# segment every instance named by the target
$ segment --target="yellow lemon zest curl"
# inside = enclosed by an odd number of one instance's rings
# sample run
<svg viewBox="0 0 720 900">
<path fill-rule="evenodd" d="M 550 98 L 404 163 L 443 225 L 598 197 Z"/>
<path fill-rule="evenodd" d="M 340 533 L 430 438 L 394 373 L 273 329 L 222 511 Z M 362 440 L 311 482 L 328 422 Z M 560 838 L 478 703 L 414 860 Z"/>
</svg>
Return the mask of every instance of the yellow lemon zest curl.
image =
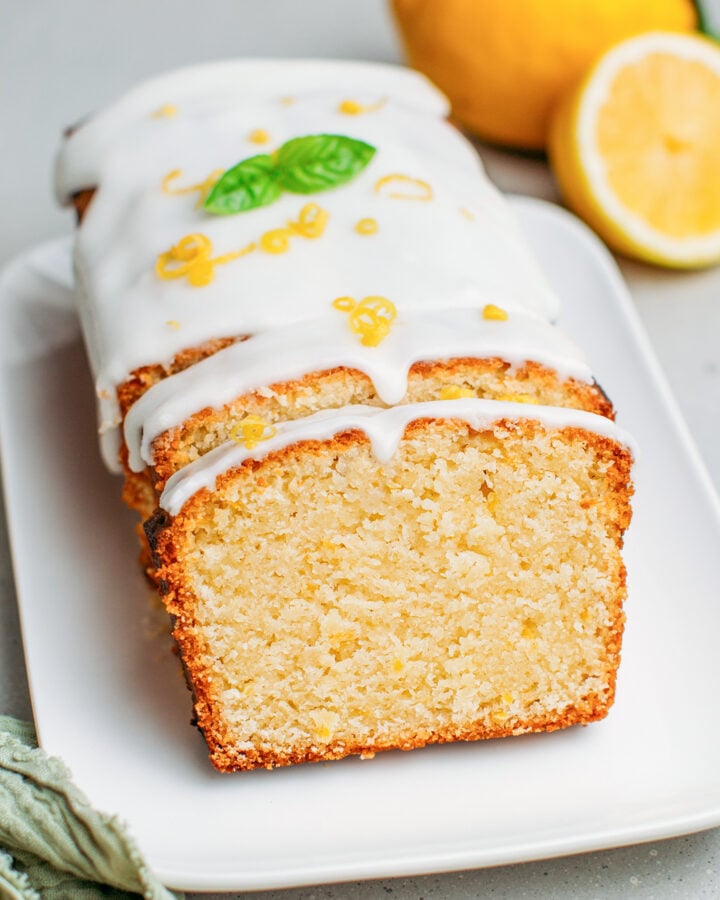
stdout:
<svg viewBox="0 0 720 900">
<path fill-rule="evenodd" d="M 260 246 L 263 251 L 274 254 L 285 253 L 289 248 L 289 239 L 294 236 L 310 239 L 317 239 L 324 233 L 329 217 L 328 212 L 314 203 L 309 203 L 302 208 L 297 220 L 288 222 L 286 227 L 271 230 L 262 235 L 260 242 Z"/>
<path fill-rule="evenodd" d="M 356 307 L 356 301 L 351 297 L 347 296 L 343 296 L 335 299 L 332 304 L 335 309 L 344 312 L 349 312 Z"/>
<path fill-rule="evenodd" d="M 257 244 L 251 241 L 248 245 L 236 251 L 232 251 L 214 258 L 211 261 L 213 265 L 222 265 L 240 258 L 252 252 L 257 248 Z"/>
<path fill-rule="evenodd" d="M 369 296 L 358 302 L 348 295 L 334 299 L 332 306 L 340 311 L 349 313 L 349 324 L 352 331 L 361 336 L 361 344 L 365 346 L 377 346 L 386 338 L 390 331 L 391 326 L 397 315 L 396 306 L 386 298 L 379 296 Z"/>
<path fill-rule="evenodd" d="M 233 441 L 244 446 L 248 449 L 252 449 L 259 443 L 268 440 L 276 435 L 277 431 L 276 427 L 268 423 L 261 417 L 257 415 L 247 415 L 240 421 L 234 425 L 230 432 L 230 436 Z"/>
<path fill-rule="evenodd" d="M 257 144 L 267 144 L 270 140 L 270 135 L 268 131 L 264 129 L 254 129 L 249 133 L 247 140 L 252 143 Z"/>
<path fill-rule="evenodd" d="M 482 317 L 487 320 L 504 321 L 508 319 L 508 315 L 507 311 L 493 304 L 486 304 L 482 311 Z"/>
<path fill-rule="evenodd" d="M 289 248 L 289 239 L 293 234 L 286 228 L 278 228 L 266 232 L 261 236 L 259 244 L 261 250 L 267 253 L 274 254 L 278 254 L 286 252 Z"/>
<path fill-rule="evenodd" d="M 375 103 L 371 104 L 363 104 L 351 99 L 346 99 L 341 102 L 338 107 L 338 112 L 345 115 L 359 115 L 375 111 L 383 107 L 387 101 L 385 97 Z"/>
<path fill-rule="evenodd" d="M 189 283 L 195 287 L 202 287 L 212 283 L 215 273 L 213 268 L 236 260 L 258 249 L 274 254 L 286 252 L 289 248 L 289 239 L 294 236 L 315 239 L 323 235 L 330 214 L 316 204 L 310 202 L 301 209 L 297 220 L 288 222 L 287 227 L 274 229 L 263 234 L 258 243 L 252 242 L 242 248 L 214 257 L 212 242 L 206 235 L 199 233 L 185 235 L 172 247 L 158 256 L 156 264 L 156 275 L 165 280 L 187 277 Z"/>
<path fill-rule="evenodd" d="M 151 113 L 151 117 L 156 119 L 165 118 L 171 118 L 177 115 L 179 109 L 173 104 L 168 103 L 161 106 Z"/>
<path fill-rule="evenodd" d="M 161 188 L 164 193 L 175 196 L 180 195 L 184 195 L 198 191 L 199 197 L 196 206 L 200 207 L 203 203 L 206 197 L 223 172 L 223 168 L 214 170 L 201 182 L 183 187 L 174 187 L 170 185 L 183 174 L 181 169 L 175 169 L 165 175 L 161 183 Z"/>
<path fill-rule="evenodd" d="M 379 228 L 377 220 L 368 216 L 367 218 L 363 218 L 358 221 L 355 226 L 355 230 L 358 234 L 365 235 L 372 235 L 377 233 Z"/>
<path fill-rule="evenodd" d="M 431 186 L 423 180 L 397 173 L 384 176 L 377 181 L 374 188 L 376 193 L 394 199 L 413 200 L 427 202 L 433 199 L 434 194 Z M 400 186 L 399 190 L 392 186 Z"/>
<path fill-rule="evenodd" d="M 256 245 L 252 243 L 245 247 L 218 257 L 212 258 L 212 243 L 208 237 L 200 233 L 194 233 L 185 236 L 167 251 L 159 255 L 156 264 L 156 273 L 162 279 L 169 280 L 186 277 L 192 286 L 201 287 L 210 284 L 214 277 L 214 266 L 228 263 L 254 250 Z"/>
<path fill-rule="evenodd" d="M 288 227 L 293 233 L 308 239 L 314 239 L 322 236 L 329 218 L 329 213 L 313 202 L 304 206 L 301 210 L 297 220 L 294 222 L 288 222 Z"/>
</svg>

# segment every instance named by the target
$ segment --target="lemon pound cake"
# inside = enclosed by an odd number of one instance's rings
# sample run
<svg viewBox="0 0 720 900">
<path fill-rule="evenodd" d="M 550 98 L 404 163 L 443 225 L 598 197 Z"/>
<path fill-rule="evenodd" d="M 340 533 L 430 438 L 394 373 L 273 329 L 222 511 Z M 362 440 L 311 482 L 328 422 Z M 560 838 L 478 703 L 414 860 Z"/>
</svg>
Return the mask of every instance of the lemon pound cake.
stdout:
<svg viewBox="0 0 720 900">
<path fill-rule="evenodd" d="M 489 183 L 472 148 L 446 120 L 447 102 L 426 80 L 411 71 L 368 63 L 251 61 L 207 65 L 169 74 L 142 85 L 67 135 L 56 170 L 59 196 L 77 209 L 80 222 L 75 252 L 78 305 L 96 382 L 102 451 L 109 466 L 125 475 L 124 499 L 140 514 L 143 562 L 168 608 L 194 700 L 195 717 L 218 770 L 233 771 L 563 727 L 602 718 L 613 701 L 624 617 L 625 577 L 621 548 L 630 517 L 631 446 L 578 346 L 554 324 L 560 306 L 527 249 L 503 199 Z"/>
</svg>

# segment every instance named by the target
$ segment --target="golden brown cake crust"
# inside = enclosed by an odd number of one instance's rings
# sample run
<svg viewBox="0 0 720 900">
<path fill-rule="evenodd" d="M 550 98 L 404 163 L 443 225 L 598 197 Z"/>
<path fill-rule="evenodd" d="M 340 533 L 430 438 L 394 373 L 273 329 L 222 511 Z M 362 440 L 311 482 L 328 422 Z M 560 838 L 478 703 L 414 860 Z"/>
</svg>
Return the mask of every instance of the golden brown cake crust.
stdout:
<svg viewBox="0 0 720 900">
<path fill-rule="evenodd" d="M 429 730 L 414 737 L 386 743 L 376 742 L 365 745 L 344 743 L 326 745 L 322 750 L 313 747 L 294 753 L 282 753 L 247 751 L 239 752 L 228 746 L 226 733 L 221 724 L 213 722 L 208 726 L 198 725 L 203 733 L 209 749 L 210 760 L 218 771 L 230 773 L 261 768 L 270 769 L 303 763 L 336 760 L 356 755 L 369 759 L 379 752 L 394 750 L 410 751 L 433 744 L 501 738 L 536 732 L 549 732 L 580 724 L 588 724 L 606 717 L 614 697 L 606 694 L 601 697 L 591 695 L 581 707 L 569 707 L 560 716 L 528 719 L 516 725 L 509 723 L 488 727 L 483 722 L 470 723 L 462 728 Z M 196 707 L 199 712 L 204 706 L 199 700 Z"/>
<path fill-rule="evenodd" d="M 175 355 L 168 364 L 155 364 L 137 368 L 131 372 L 129 378 L 119 385 L 117 389 L 117 395 L 121 413 L 124 418 L 131 406 L 152 386 L 165 378 L 178 373 L 221 350 L 237 341 L 246 339 L 247 335 L 214 339 L 197 346 L 185 349 Z"/>
</svg>

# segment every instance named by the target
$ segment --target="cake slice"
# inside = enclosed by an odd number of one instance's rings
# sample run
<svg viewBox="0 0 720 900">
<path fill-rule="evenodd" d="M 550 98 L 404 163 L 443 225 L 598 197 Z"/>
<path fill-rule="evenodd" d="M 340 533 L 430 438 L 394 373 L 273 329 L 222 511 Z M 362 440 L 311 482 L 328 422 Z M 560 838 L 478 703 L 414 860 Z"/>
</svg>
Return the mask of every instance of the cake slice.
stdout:
<svg viewBox="0 0 720 900">
<path fill-rule="evenodd" d="M 206 738 L 215 767 L 227 771 L 373 753 L 379 750 L 548 730 L 603 718 L 613 700 L 622 629 L 625 573 L 619 548 L 629 520 L 629 454 L 616 427 L 597 416 L 544 408 L 524 415 L 511 403 L 463 400 L 423 403 L 386 410 L 358 407 L 285 424 L 261 451 L 234 446 L 212 452 L 171 479 L 161 501 L 164 508 L 147 525 L 158 565 L 159 581 L 194 691 L 197 722 Z"/>
</svg>

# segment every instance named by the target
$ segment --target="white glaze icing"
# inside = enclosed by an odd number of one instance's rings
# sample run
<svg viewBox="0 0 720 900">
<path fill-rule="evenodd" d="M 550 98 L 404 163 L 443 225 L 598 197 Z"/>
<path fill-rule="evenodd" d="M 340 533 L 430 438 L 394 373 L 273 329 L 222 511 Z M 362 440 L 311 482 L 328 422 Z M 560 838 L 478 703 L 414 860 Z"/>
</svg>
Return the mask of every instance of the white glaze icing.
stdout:
<svg viewBox="0 0 720 900">
<path fill-rule="evenodd" d="M 272 205 L 235 216 L 212 216 L 196 209 L 196 196 L 169 196 L 160 190 L 161 179 L 174 167 L 183 170 L 182 183 L 197 183 L 214 169 L 227 167 L 255 150 L 243 140 L 254 122 L 263 122 L 262 107 L 245 114 L 245 122 L 232 130 L 224 118 L 203 123 L 201 144 L 186 122 L 152 122 L 152 128 L 162 128 L 161 138 L 139 136 L 108 155 L 98 191 L 81 226 L 75 260 L 82 279 L 81 311 L 96 350 L 99 386 L 112 389 L 136 367 L 169 360 L 182 349 L 212 338 L 248 333 L 322 315 L 336 296 L 386 295 L 400 309 L 436 308 L 444 305 L 477 307 L 488 302 L 552 318 L 557 308 L 498 195 L 478 172 L 417 152 L 392 133 L 404 117 L 456 136 L 451 126 L 393 108 L 390 104 L 372 115 L 351 118 L 334 113 L 337 96 L 323 98 L 330 115 L 314 115 L 310 100 L 274 111 L 285 127 L 270 125 L 280 143 L 291 136 L 333 130 L 366 140 L 380 149 L 368 167 L 348 185 L 308 197 L 286 194 Z M 216 269 L 213 283 L 199 289 L 183 279 L 164 281 L 155 273 L 156 258 L 188 233 L 201 232 L 211 239 L 215 254 L 225 254 L 259 240 L 263 233 L 295 220 L 307 201 L 317 202 L 330 216 L 324 235 L 318 240 L 295 239 L 286 253 L 269 256 L 260 250 Z M 432 184 L 436 197 L 428 203 L 389 199 L 373 191 L 380 177 L 395 172 L 409 173 Z M 378 220 L 378 235 L 360 236 L 353 229 L 359 219 L 370 216 Z M 476 218 L 470 222 L 459 212 L 466 206 Z M 180 322 L 180 329 L 169 328 L 167 321 Z M 170 133 L 182 127 L 185 133 L 179 136 Z"/>
<path fill-rule="evenodd" d="M 510 311 L 550 320 L 557 316 L 558 303 L 528 251 L 501 196 L 488 181 L 470 144 L 443 118 L 448 110 L 444 98 L 421 76 L 398 67 L 334 62 L 251 61 L 196 66 L 147 82 L 81 126 L 68 139 L 57 163 L 57 190 L 64 200 L 81 188 L 100 186 L 80 227 L 75 256 L 80 313 L 96 381 L 106 458 L 112 465 L 117 443 L 117 386 L 138 366 L 169 362 L 177 352 L 214 338 L 251 334 L 269 339 L 276 350 L 277 374 L 267 368 L 268 383 L 279 381 L 286 368 L 286 353 L 272 333 L 291 324 L 339 317 L 330 302 L 339 296 L 385 295 L 403 314 L 443 310 L 448 322 L 458 308 L 477 310 L 490 301 Z M 197 195 L 171 196 L 161 190 L 162 179 L 173 169 L 183 170 L 177 184 L 192 184 L 253 154 L 272 151 L 290 137 L 328 131 L 366 140 L 378 149 L 374 159 L 358 177 L 341 188 L 309 196 L 286 194 L 270 206 L 233 216 L 212 216 L 196 208 Z M 287 253 L 270 256 L 259 250 L 216 269 L 213 283 L 193 288 L 185 279 L 161 280 L 155 272 L 156 258 L 188 233 L 201 232 L 212 240 L 215 255 L 235 250 L 295 218 L 305 202 L 316 202 L 330 214 L 327 229 L 319 240 L 293 239 Z M 435 195 L 430 202 L 391 199 L 374 191 L 379 178 L 396 172 L 429 182 Z M 340 102 L 349 98 L 365 104 L 384 100 L 378 110 L 354 117 L 339 112 Z M 302 368 L 302 349 L 293 352 L 294 373 L 315 369 L 314 349 L 307 348 Z M 359 236 L 353 226 L 365 216 L 378 220 L 378 234 Z M 272 137 L 267 147 L 250 143 L 247 136 L 260 127 Z M 172 118 L 153 118 L 152 111 L 169 102 L 178 108 Z M 399 357 L 386 363 L 397 373 L 406 365 Z M 356 353 L 335 362 L 352 366 Z M 280 101 L 288 94 L 296 99 L 288 106 Z"/>
<path fill-rule="evenodd" d="M 346 316 L 338 311 L 319 320 L 273 329 L 231 346 L 193 366 L 152 386 L 131 409 L 124 424 L 130 467 L 137 472 L 153 462 L 152 441 L 162 432 L 208 406 L 217 408 L 254 389 L 304 376 L 310 359 L 316 372 L 343 365 L 362 371 L 370 377 L 382 401 L 390 406 L 401 402 L 406 392 L 408 371 L 414 362 L 469 357 L 498 357 L 517 367 L 531 359 L 555 370 L 560 377 L 590 382 L 593 378 L 581 351 L 563 332 L 541 320 L 515 313 L 506 321 L 485 320 L 476 310 L 456 309 L 417 314 L 407 313 L 395 322 L 387 338 L 377 347 L 365 347 L 347 325 Z"/>
<path fill-rule="evenodd" d="M 397 406 L 386 409 L 356 405 L 334 410 L 324 410 L 308 417 L 278 424 L 276 435 L 250 449 L 231 440 L 186 466 L 170 478 L 160 499 L 160 506 L 175 517 L 190 497 L 202 489 L 214 490 L 217 478 L 248 459 L 260 459 L 275 451 L 299 442 L 313 440 L 323 441 L 345 432 L 361 429 L 369 438 L 374 455 L 382 463 L 392 458 L 409 422 L 424 418 L 464 419 L 475 431 L 487 429 L 500 419 L 540 421 L 548 429 L 576 428 L 584 429 L 611 439 L 627 447 L 634 453 L 634 444 L 629 435 L 607 418 L 580 410 L 475 399 L 461 399 L 446 401 L 433 401 Z"/>
<path fill-rule="evenodd" d="M 444 95 L 419 73 L 406 68 L 359 61 L 250 59 L 218 61 L 179 69 L 158 75 L 135 86 L 102 110 L 79 124 L 63 147 L 56 170 L 56 189 L 61 202 L 68 202 L 74 191 L 99 185 L 104 158 L 139 125 L 145 125 L 157 110 L 169 103 L 176 107 L 180 116 L 197 120 L 209 115 L 226 113 L 252 102 L 274 105 L 280 99 L 293 99 L 300 95 L 333 93 L 369 104 L 392 94 L 393 101 L 424 114 L 441 118 L 449 114 L 449 104 Z M 458 140 L 454 148 L 471 164 L 476 155 L 465 141 Z"/>
</svg>

